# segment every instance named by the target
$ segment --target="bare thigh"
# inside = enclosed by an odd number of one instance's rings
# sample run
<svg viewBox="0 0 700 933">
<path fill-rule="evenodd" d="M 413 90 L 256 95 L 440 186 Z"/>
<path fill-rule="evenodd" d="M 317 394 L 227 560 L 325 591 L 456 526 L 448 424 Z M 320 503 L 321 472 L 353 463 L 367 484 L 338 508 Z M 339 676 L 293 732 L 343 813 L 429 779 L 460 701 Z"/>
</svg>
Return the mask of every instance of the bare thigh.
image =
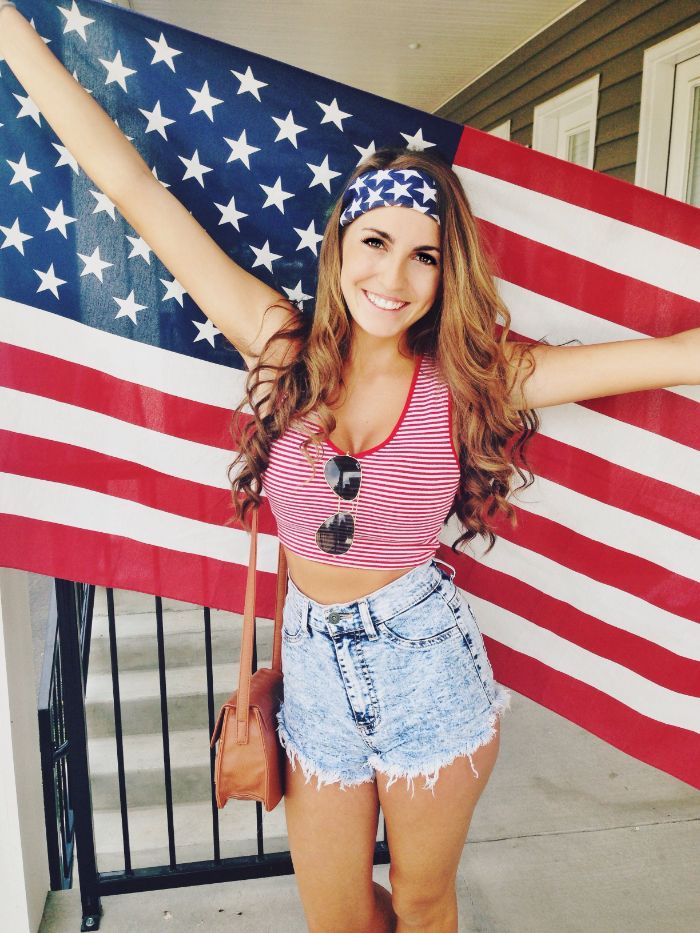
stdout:
<svg viewBox="0 0 700 933">
<path fill-rule="evenodd" d="M 377 772 L 378 794 L 385 820 L 391 857 L 390 876 L 395 909 L 400 916 L 402 908 L 410 910 L 451 896 L 460 860 L 476 805 L 493 770 L 499 749 L 500 740 L 498 727 L 493 739 L 474 753 L 472 759 L 479 776 L 475 777 L 467 757 L 459 757 L 451 764 L 441 769 L 435 788 L 435 796 L 423 787 L 422 779 L 414 780 L 414 797 L 407 789 L 405 780 L 399 780 L 386 790 L 387 778 Z"/>
<path fill-rule="evenodd" d="M 353 933 L 368 928 L 375 910 L 375 900 L 372 876 L 374 849 L 378 826 L 379 806 L 376 783 L 369 782 L 341 790 L 338 784 L 318 788 L 315 776 L 307 785 L 300 765 L 293 772 L 286 756 L 286 782 L 284 802 L 289 844 L 298 887 L 310 933 Z"/>
</svg>

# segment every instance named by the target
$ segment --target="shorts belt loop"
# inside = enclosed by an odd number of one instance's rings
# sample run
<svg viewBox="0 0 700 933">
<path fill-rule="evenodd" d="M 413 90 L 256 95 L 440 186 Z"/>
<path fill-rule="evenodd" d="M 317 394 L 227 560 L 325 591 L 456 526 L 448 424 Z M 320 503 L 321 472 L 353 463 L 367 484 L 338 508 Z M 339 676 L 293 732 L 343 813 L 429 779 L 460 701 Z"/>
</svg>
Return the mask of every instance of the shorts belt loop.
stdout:
<svg viewBox="0 0 700 933">
<path fill-rule="evenodd" d="M 434 561 L 443 565 L 450 568 L 451 572 L 450 582 L 453 582 L 456 574 L 455 568 L 450 564 L 440 558 L 434 557 Z"/>
<path fill-rule="evenodd" d="M 302 626 L 308 636 L 310 632 L 310 623 L 311 603 L 309 599 L 305 597 L 303 602 L 302 617 Z"/>
<path fill-rule="evenodd" d="M 369 638 L 373 640 L 379 637 L 372 619 L 367 601 L 363 599 L 358 602 L 358 606 L 364 629 Z"/>
</svg>

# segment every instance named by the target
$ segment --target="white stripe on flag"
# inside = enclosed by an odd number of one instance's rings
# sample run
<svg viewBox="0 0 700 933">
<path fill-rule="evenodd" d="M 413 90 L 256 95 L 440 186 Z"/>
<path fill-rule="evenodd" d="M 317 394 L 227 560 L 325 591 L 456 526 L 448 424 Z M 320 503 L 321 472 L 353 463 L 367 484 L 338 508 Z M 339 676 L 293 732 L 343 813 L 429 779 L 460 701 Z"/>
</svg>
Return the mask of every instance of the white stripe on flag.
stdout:
<svg viewBox="0 0 700 933">
<path fill-rule="evenodd" d="M 643 715 L 662 723 L 700 733 L 700 698 L 674 692 L 649 680 L 617 663 L 601 657 L 507 610 L 471 595 L 469 599 L 477 614 L 479 626 L 482 632 L 505 646 L 537 660 L 549 667 L 597 689 Z"/>
<path fill-rule="evenodd" d="M 169 513 L 135 502 L 74 486 L 0 472 L 0 512 L 96 532 L 115 535 L 156 547 L 211 558 L 230 563 L 248 565 L 249 537 L 247 531 L 229 526 L 220 526 Z M 274 536 L 258 533 L 258 568 L 263 571 L 276 572 L 278 539 Z"/>
<path fill-rule="evenodd" d="M 187 399 L 232 410 L 243 396 L 247 372 L 209 362 L 112 334 L 0 296 L 0 340 L 12 345 L 43 353 L 102 372 L 115 377 Z"/>
<path fill-rule="evenodd" d="M 673 529 L 585 495 L 541 477 L 536 477 L 532 486 L 516 495 L 512 501 L 526 511 L 552 520 L 588 538 L 642 558 L 690 579 L 700 582 L 700 540 Z"/>
<path fill-rule="evenodd" d="M 543 408 L 540 412 L 543 434 L 560 442 L 602 458 L 630 470 L 700 495 L 700 452 L 672 440 L 572 403 Z"/>
<path fill-rule="evenodd" d="M 628 223 L 504 180 L 455 165 L 454 169 L 462 182 L 475 214 L 488 222 L 545 245 L 624 275 L 694 300 L 700 300 L 700 253 L 695 248 Z"/>
<path fill-rule="evenodd" d="M 18 433 L 72 445 L 122 459 L 159 471 L 168 475 L 222 489 L 230 488 L 226 473 L 227 465 L 233 460 L 234 452 L 155 431 L 104 414 L 43 397 L 0 387 L 0 428 Z"/>
<path fill-rule="evenodd" d="M 633 595 L 579 573 L 535 552 L 528 550 L 500 537 L 493 549 L 486 555 L 476 555 L 478 563 L 508 575 L 615 628 L 625 631 L 652 642 L 682 657 L 700 661 L 700 625 L 651 604 Z M 456 538 L 453 517 L 441 536 L 442 541 L 449 546 Z"/>
</svg>

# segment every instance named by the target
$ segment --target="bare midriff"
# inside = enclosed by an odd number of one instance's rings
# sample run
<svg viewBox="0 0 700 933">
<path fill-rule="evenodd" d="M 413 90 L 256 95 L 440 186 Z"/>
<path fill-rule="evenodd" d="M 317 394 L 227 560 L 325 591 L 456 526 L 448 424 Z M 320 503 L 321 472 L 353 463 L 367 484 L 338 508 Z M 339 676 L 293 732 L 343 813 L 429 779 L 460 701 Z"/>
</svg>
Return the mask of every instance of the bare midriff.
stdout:
<svg viewBox="0 0 700 933">
<path fill-rule="evenodd" d="M 303 557 L 285 547 L 289 574 L 296 587 L 305 595 L 316 602 L 326 605 L 351 602 L 361 598 L 392 582 L 410 571 L 413 567 L 394 569 L 371 569 L 355 567 L 335 567 Z"/>
</svg>

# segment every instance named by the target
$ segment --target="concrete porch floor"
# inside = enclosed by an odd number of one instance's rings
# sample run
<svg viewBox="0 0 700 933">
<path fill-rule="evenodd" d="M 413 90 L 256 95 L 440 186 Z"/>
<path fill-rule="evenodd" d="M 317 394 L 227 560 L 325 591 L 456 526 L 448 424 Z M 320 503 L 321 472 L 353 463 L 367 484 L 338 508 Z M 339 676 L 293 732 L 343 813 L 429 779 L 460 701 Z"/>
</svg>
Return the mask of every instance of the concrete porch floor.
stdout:
<svg viewBox="0 0 700 933">
<path fill-rule="evenodd" d="M 514 693 L 512 707 L 503 722 L 500 758 L 477 810 L 459 868 L 460 933 L 695 933 L 700 927 L 700 794 L 687 785 L 629 757 L 553 713 Z M 294 875 L 102 898 L 101 930 L 117 933 L 191 933 L 196 930 L 256 933 L 304 933 L 307 929 Z M 80 901 L 77 885 L 70 891 L 48 893 L 40 933 L 78 933 L 81 924 Z M 375 866 L 373 878 L 388 887 L 388 866 Z"/>
</svg>

